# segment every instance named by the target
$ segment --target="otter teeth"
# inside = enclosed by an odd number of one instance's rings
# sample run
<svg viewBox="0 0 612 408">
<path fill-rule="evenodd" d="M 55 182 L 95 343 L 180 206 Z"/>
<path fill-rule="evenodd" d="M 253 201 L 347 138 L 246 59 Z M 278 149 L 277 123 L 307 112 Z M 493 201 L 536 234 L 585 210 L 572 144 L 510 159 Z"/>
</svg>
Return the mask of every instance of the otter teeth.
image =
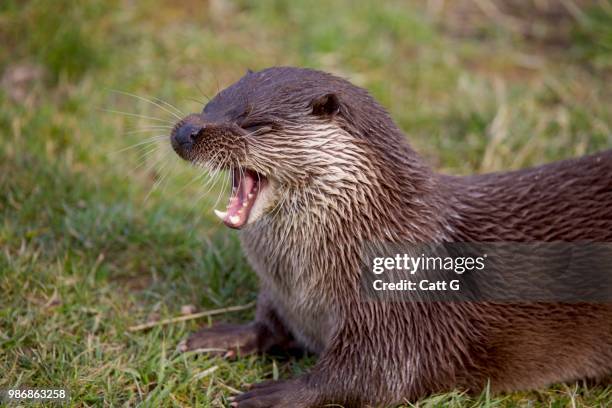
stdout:
<svg viewBox="0 0 612 408">
<path fill-rule="evenodd" d="M 216 216 L 222 220 L 224 220 L 227 214 L 227 212 L 222 211 L 215 209 L 214 212 Z"/>
<path fill-rule="evenodd" d="M 241 173 L 234 169 L 231 193 L 225 211 L 215 210 L 215 214 L 229 227 L 238 229 L 247 224 L 251 210 L 258 196 L 258 190 L 261 190 L 259 183 L 261 183 L 260 175 L 250 170 Z"/>
<path fill-rule="evenodd" d="M 223 221 L 224 221 L 227 216 L 228 213 L 226 212 L 215 209 L 214 212 L 217 217 Z M 229 221 L 233 224 L 238 224 L 240 221 L 240 216 L 236 214 L 234 215 L 229 216 Z M 242 209 L 239 209 L 239 215 L 242 211 Z"/>
</svg>

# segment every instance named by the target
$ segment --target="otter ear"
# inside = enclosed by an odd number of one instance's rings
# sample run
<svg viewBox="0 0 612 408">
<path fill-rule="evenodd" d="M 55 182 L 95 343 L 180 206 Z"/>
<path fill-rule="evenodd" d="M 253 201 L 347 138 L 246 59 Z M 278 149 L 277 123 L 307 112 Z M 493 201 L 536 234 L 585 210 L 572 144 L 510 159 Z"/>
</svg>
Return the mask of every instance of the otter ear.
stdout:
<svg viewBox="0 0 612 408">
<path fill-rule="evenodd" d="M 321 115 L 335 116 L 339 112 L 340 108 L 340 101 L 337 95 L 333 93 L 329 93 L 322 96 L 316 98 L 311 102 L 312 107 L 312 111 L 314 115 L 323 116 Z"/>
</svg>

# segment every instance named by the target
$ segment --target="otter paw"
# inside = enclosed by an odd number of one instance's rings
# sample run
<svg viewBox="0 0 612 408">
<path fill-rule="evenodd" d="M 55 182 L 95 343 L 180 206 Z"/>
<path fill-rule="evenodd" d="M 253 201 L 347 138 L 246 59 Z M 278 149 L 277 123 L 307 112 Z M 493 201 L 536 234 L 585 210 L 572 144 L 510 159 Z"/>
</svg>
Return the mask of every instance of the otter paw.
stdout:
<svg viewBox="0 0 612 408">
<path fill-rule="evenodd" d="M 257 342 L 258 334 L 255 325 L 218 324 L 211 327 L 203 328 L 189 336 L 178 345 L 177 349 L 182 352 L 195 351 L 228 357 L 233 357 L 237 355 L 247 355 L 258 351 Z"/>
<path fill-rule="evenodd" d="M 268 381 L 254 385 L 250 390 L 233 398 L 230 406 L 240 408 L 305 408 L 319 406 L 314 404 L 315 400 L 314 395 L 310 389 L 300 380 L 288 380 L 286 381 Z"/>
</svg>

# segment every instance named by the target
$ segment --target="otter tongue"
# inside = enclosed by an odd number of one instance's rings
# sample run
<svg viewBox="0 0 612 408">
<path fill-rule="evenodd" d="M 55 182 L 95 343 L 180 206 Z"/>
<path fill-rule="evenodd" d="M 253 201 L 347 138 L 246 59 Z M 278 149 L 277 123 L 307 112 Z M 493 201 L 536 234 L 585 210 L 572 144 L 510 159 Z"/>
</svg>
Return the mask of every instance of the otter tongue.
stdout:
<svg viewBox="0 0 612 408">
<path fill-rule="evenodd" d="M 215 209 L 215 214 L 229 227 L 238 229 L 243 227 L 246 223 L 248 219 L 250 211 L 256 199 L 258 190 L 258 181 L 257 174 L 249 170 L 245 170 L 242 172 L 235 170 L 233 174 L 232 193 L 227 208 L 227 212 L 222 212 Z"/>
</svg>

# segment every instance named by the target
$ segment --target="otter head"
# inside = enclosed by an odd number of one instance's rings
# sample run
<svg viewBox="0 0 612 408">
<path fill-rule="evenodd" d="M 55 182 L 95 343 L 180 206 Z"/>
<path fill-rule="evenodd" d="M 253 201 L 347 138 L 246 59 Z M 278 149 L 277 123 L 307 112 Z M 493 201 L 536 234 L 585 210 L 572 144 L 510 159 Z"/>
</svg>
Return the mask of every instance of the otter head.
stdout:
<svg viewBox="0 0 612 408">
<path fill-rule="evenodd" d="M 201 164 L 208 168 L 229 170 L 232 176 L 232 191 L 226 211 L 214 211 L 228 227 L 241 228 L 284 206 L 295 214 L 304 208 L 314 212 L 320 206 L 336 207 L 350 196 L 364 196 L 363 187 L 375 185 L 377 174 L 372 169 L 372 155 L 376 150 L 393 154 L 399 149 L 399 132 L 384 110 L 363 90 L 340 78 L 314 70 L 285 67 L 276 67 L 257 72 L 249 72 L 237 82 L 217 94 L 204 108 L 202 112 L 189 115 L 175 125 L 171 135 L 172 146 L 180 157 L 195 164 Z"/>
</svg>

